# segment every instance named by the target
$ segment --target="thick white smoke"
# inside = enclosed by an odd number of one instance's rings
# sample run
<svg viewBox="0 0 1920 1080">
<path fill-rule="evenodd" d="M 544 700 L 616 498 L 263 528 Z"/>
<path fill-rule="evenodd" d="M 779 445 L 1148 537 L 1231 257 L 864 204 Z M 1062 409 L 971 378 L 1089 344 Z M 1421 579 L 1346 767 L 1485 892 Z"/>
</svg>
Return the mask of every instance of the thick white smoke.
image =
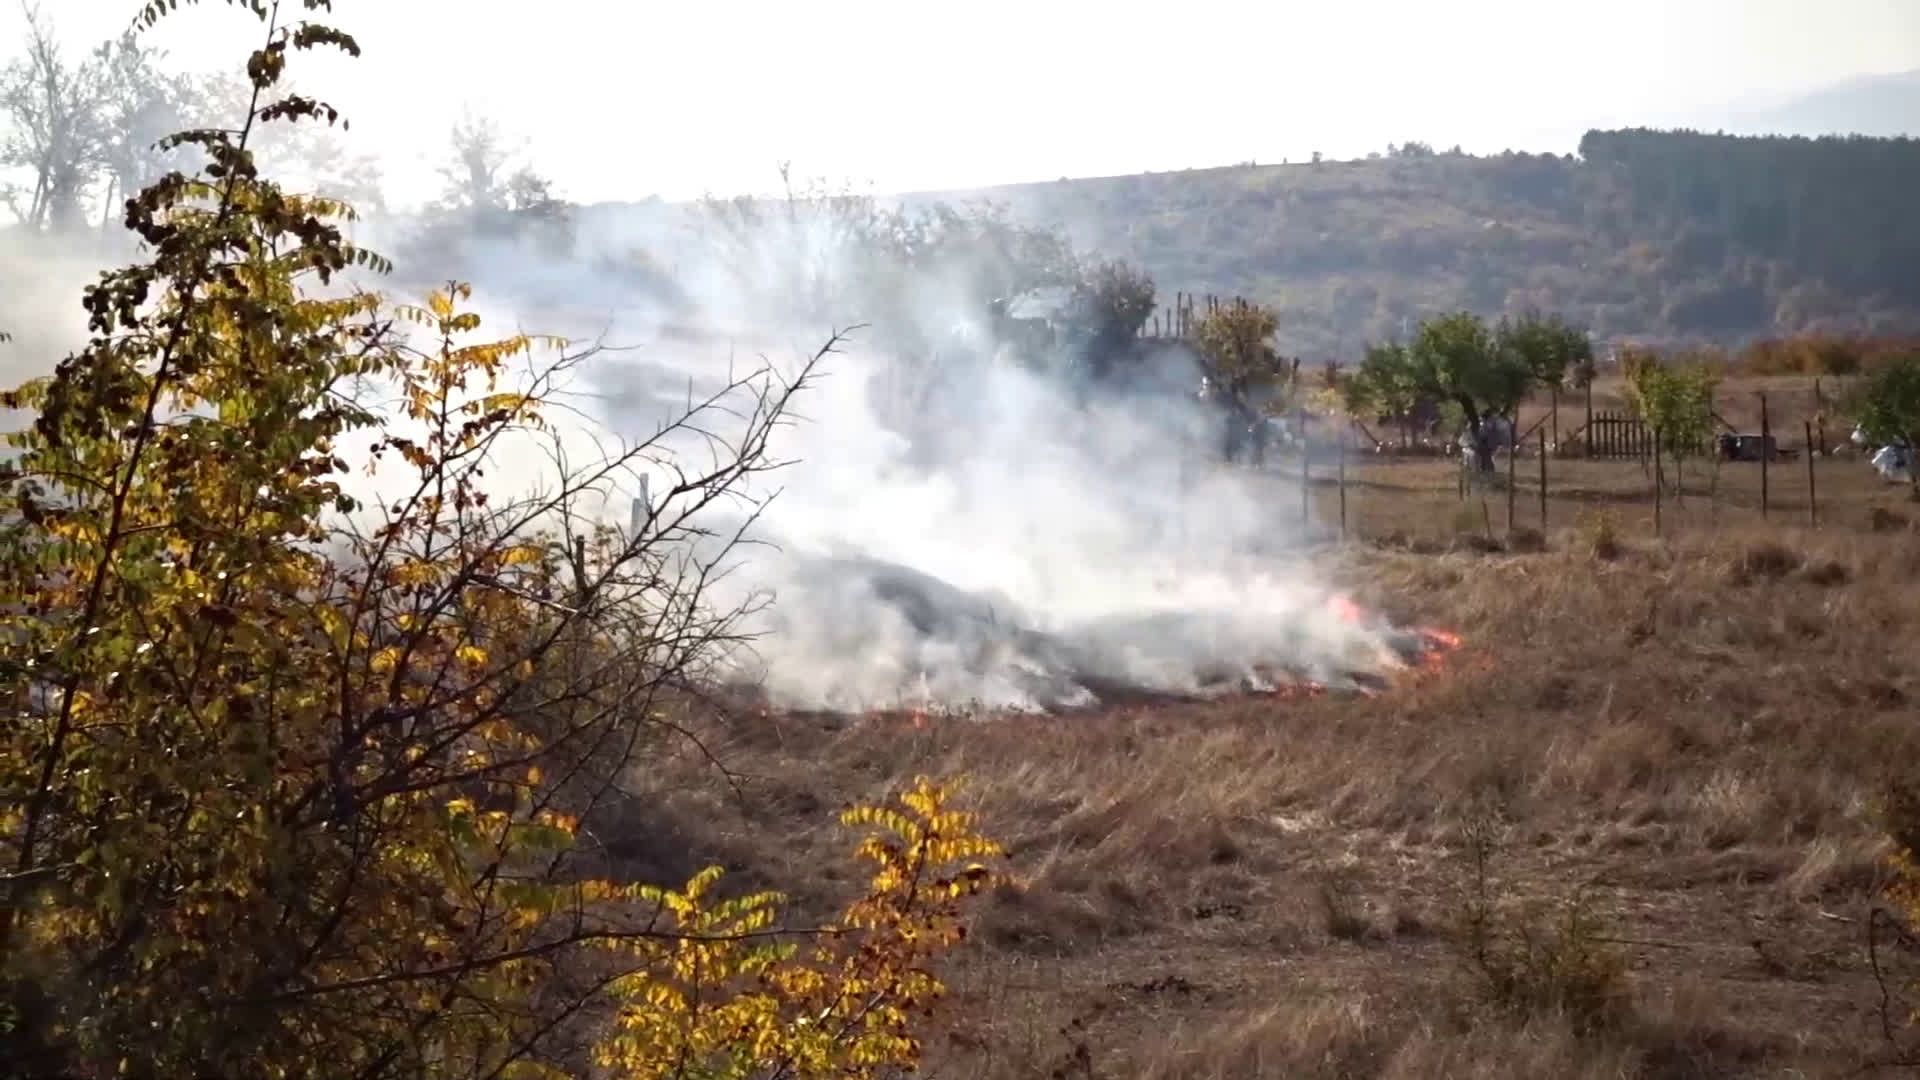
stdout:
<svg viewBox="0 0 1920 1080">
<path fill-rule="evenodd" d="M 862 205 L 814 203 L 718 221 L 708 212 L 601 211 L 583 221 L 571 254 L 540 244 L 463 236 L 454 267 L 403 264 L 399 292 L 452 275 L 473 280 L 485 338 L 524 329 L 616 344 L 579 370 L 563 437 L 577 462 L 590 461 L 595 439 L 644 439 L 713 387 L 763 360 L 791 371 L 837 328 L 861 323 L 822 364 L 768 450 L 791 466 L 751 479 L 743 495 L 765 504 L 730 572 L 708 587 L 722 610 L 767 596 L 741 629 L 754 636 L 721 670 L 796 708 L 1058 707 L 1153 693 L 1197 694 L 1299 680 L 1335 685 L 1380 676 L 1411 655 L 1385 628 L 1343 618 L 1297 552 L 1297 504 L 1274 502 L 1256 477 L 1214 465 L 1220 422 L 1198 398 L 1193 361 L 1175 348 L 1148 358 L 1149 376 L 1117 388 L 1093 386 L 1027 348 L 995 338 L 987 304 L 1007 281 L 1008 245 L 953 245 L 919 266 L 879 253 L 858 219 Z M 552 482 L 554 463 L 532 444 L 504 454 L 492 471 L 495 486 L 519 491 Z M 696 467 L 707 448 L 689 432 L 664 444 Z M 631 485 L 598 510 L 624 523 Z M 728 439 L 724 414 L 710 414 L 703 427 Z M 406 250 L 371 234 L 375 248 Z M 655 497 L 669 481 L 656 469 Z"/>
<path fill-rule="evenodd" d="M 567 332 L 605 330 L 623 350 L 597 357 L 582 375 L 595 394 L 594 415 L 613 436 L 643 439 L 724 376 L 762 358 L 789 370 L 840 326 L 864 322 L 824 362 L 769 452 L 794 464 L 748 485 L 755 501 L 777 492 L 748 534 L 763 543 L 737 551 L 736 569 L 712 588 L 719 607 L 771 596 L 744 628 L 756 637 L 733 657 L 733 673 L 785 707 L 841 709 L 985 706 L 1046 709 L 1150 693 L 1197 694 L 1297 680 L 1334 684 L 1382 675 L 1410 655 L 1383 628 L 1342 617 L 1298 554 L 1298 504 L 1272 502 L 1259 478 L 1214 465 L 1220 422 L 1196 396 L 1197 372 L 1179 349 L 1152 358 L 1158 374 L 1121 390 L 1097 390 L 994 336 L 980 282 L 996 280 L 972 255 L 912 273 L 881 261 L 837 210 L 808 205 L 794 219 L 775 214 L 748 226 L 641 216 L 598 220 L 572 261 L 538 256 L 525 247 L 479 251 L 475 274 L 489 305 L 509 305 L 536 292 L 557 299 L 519 310 L 520 322 Z M 594 268 L 600 257 L 624 258 L 640 247 L 671 288 L 640 288 Z"/>
</svg>

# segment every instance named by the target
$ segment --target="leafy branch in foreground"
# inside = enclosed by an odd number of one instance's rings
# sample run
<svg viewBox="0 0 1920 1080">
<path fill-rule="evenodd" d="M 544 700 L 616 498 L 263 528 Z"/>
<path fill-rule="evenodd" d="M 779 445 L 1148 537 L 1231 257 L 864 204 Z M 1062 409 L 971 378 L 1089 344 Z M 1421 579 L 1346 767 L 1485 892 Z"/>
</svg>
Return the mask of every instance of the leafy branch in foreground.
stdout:
<svg viewBox="0 0 1920 1080">
<path fill-rule="evenodd" d="M 152 254 L 89 288 L 90 342 L 0 403 L 36 414 L 0 478 L 0 673 L 12 708 L 0 736 L 0 1060 L 40 1076 L 492 1077 L 584 1074 L 595 1065 L 628 1076 L 863 1076 L 916 1059 L 911 1020 L 941 992 L 929 961 L 961 938 L 964 901 L 992 883 L 993 847 L 929 780 L 901 795 L 902 808 L 849 811 L 874 870 L 863 895 L 831 926 L 781 931 L 775 894 L 720 898 L 714 869 L 673 890 L 591 871 L 585 831 L 630 766 L 672 733 L 673 692 L 737 637 L 739 609 L 716 609 L 707 589 L 739 535 L 706 536 L 702 512 L 776 466 L 767 446 L 827 349 L 785 379 L 766 368 L 726 382 L 653 438 L 577 463 L 545 416 L 566 374 L 593 353 L 525 335 L 481 343 L 459 283 L 412 307 L 329 285 L 342 269 L 386 265 L 343 240 L 344 205 L 286 191 L 258 172 L 247 142 L 259 122 L 334 118 L 321 101 L 272 94 L 290 49 L 357 46 L 332 28 L 278 23 L 278 6 L 252 4 L 268 35 L 247 66 L 255 95 L 240 129 L 182 133 L 208 160 L 197 176 L 170 173 L 128 202 L 126 221 Z M 595 512 L 638 469 L 672 477 L 637 529 L 604 525 Z M 549 488 L 510 495 L 489 487 L 488 469 L 542 445 L 554 466 Z M 380 499 L 365 506 L 350 492 L 342 446 L 369 437 Z M 669 449 L 677 434 L 704 439 L 711 457 L 696 467 Z"/>
</svg>

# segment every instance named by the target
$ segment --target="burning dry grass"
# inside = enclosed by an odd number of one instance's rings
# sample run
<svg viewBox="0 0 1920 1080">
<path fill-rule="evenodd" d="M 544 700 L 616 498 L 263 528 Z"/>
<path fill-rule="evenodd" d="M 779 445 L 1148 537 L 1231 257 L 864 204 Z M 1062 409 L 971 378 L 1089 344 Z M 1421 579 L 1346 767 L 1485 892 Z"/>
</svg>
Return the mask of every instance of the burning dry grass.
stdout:
<svg viewBox="0 0 1920 1080">
<path fill-rule="evenodd" d="M 820 874 L 841 839 L 818 824 L 833 805 L 870 796 L 919 771 L 961 777 L 1025 883 L 996 897 L 954 977 L 955 998 L 929 1062 L 932 1076 L 1651 1076 L 1832 1074 L 1872 1050 L 1860 918 L 1882 848 L 1866 812 L 1876 785 L 1920 750 L 1910 643 L 1920 639 L 1920 549 L 1906 533 L 1775 527 L 1655 540 L 1622 535 L 1598 558 L 1591 536 L 1563 529 L 1536 555 L 1349 549 L 1336 564 L 1356 603 L 1405 625 L 1450 625 L 1462 638 L 1438 676 L 1408 679 L 1380 696 L 1304 695 L 1114 708 L 1066 716 L 708 718 L 709 748 L 739 776 L 736 794 L 695 759 L 658 765 L 638 784 L 654 815 L 685 831 L 694 847 L 773 880 L 833 891 Z M 1467 838 L 1480 820 L 1500 822 L 1496 886 L 1514 904 L 1581 901 L 1592 915 L 1591 946 L 1619 957 L 1625 1013 L 1595 1029 L 1557 1007 L 1493 1011 L 1456 934 L 1471 895 Z M 657 831 L 658 821 L 608 825 Z"/>
</svg>

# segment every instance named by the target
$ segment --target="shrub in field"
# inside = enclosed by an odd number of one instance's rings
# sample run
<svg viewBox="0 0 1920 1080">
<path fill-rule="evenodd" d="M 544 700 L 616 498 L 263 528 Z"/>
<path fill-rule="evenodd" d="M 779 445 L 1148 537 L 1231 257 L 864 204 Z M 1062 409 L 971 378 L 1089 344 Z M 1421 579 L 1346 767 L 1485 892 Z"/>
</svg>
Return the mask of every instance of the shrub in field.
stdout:
<svg viewBox="0 0 1920 1080">
<path fill-rule="evenodd" d="M 1602 937 L 1597 916 L 1577 896 L 1553 904 L 1516 902 L 1495 890 L 1492 869 L 1503 833 L 1498 821 L 1485 812 L 1475 814 L 1465 828 L 1468 879 L 1455 921 L 1455 937 L 1462 954 L 1489 1002 L 1525 1016 L 1552 1013 L 1585 1033 L 1614 1026 L 1626 1017 L 1630 1003 L 1625 956 Z"/>
<path fill-rule="evenodd" d="M 545 493 L 491 498 L 482 477 L 512 439 L 553 438 L 541 415 L 556 378 L 583 355 L 525 336 L 478 343 L 458 284 L 413 307 L 326 287 L 343 268 L 384 265 L 342 239 L 343 205 L 288 192 L 257 171 L 247 141 L 259 123 L 333 117 L 327 105 L 295 95 L 269 100 L 291 52 L 323 46 L 358 52 L 350 36 L 314 23 L 281 24 L 278 5 L 254 4 L 268 38 L 247 64 L 254 97 L 241 129 L 184 133 L 209 162 L 199 175 L 168 174 L 127 203 L 127 222 L 151 253 L 86 290 L 92 339 L 48 376 L 5 394 L 4 405 L 34 414 L 0 480 L 0 673 L 15 710 L 0 732 L 0 1057 L 14 1075 L 426 1078 L 546 1075 L 864 1077 L 916 1061 L 915 1018 L 941 994 L 929 961 L 960 939 L 966 900 L 992 882 L 993 846 L 935 783 L 920 780 L 892 807 L 848 810 L 872 874 L 840 920 L 800 933 L 779 928 L 777 894 L 720 897 L 714 868 L 674 888 L 589 874 L 582 832 L 635 754 L 665 734 L 664 689 L 684 683 L 729 633 L 733 618 L 704 599 L 712 567 L 689 554 L 698 512 L 768 466 L 767 439 L 807 380 L 755 373 L 691 410 L 687 423 L 747 400 L 739 440 L 703 470 L 684 470 L 635 532 L 594 524 L 579 509 L 658 443 L 626 448 L 560 474 Z M 363 432 L 402 481 L 381 507 L 359 507 L 344 489 L 340 446 Z M 395 331 L 404 321 L 426 327 L 433 344 L 418 349 Z M 393 393 L 397 417 L 367 405 L 368 387 Z"/>
</svg>

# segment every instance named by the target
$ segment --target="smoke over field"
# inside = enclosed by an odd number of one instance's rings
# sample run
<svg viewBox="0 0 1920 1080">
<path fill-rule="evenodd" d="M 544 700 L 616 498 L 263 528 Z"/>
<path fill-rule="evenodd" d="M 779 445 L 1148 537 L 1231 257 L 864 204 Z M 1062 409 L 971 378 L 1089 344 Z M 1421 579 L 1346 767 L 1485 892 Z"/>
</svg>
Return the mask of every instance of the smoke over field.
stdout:
<svg viewBox="0 0 1920 1080">
<path fill-rule="evenodd" d="M 1198 394 L 1200 374 L 1185 350 L 1122 344 L 1130 360 L 1122 376 L 1095 379 L 1070 348 L 1016 343 L 990 315 L 996 297 L 1057 280 L 1032 236 L 957 215 L 937 224 L 937 236 L 903 236 L 903 222 L 861 202 L 816 199 L 772 211 L 731 206 L 678 222 L 600 221 L 591 242 L 621 246 L 564 262 L 518 251 L 479 256 L 480 298 L 509 308 L 535 292 L 566 300 L 517 308 L 519 323 L 590 333 L 604 327 L 612 349 L 582 366 L 583 410 L 613 438 L 644 440 L 696 401 L 762 362 L 779 378 L 848 324 L 862 324 L 833 345 L 767 448 L 785 466 L 742 485 L 738 521 L 707 520 L 722 539 L 745 527 L 707 591 L 712 604 L 744 610 L 738 629 L 751 638 L 724 658 L 722 678 L 758 687 L 778 707 L 842 710 L 963 707 L 1053 709 L 1156 696 L 1197 696 L 1304 686 L 1368 690 L 1427 655 L 1438 639 L 1389 627 L 1354 610 L 1320 584 L 1299 554 L 1296 512 L 1262 498 L 1257 477 L 1216 466 L 1219 419 Z M 695 461 L 738 438 L 751 391 L 743 387 L 732 405 L 659 444 Z M 656 276 L 641 285 L 603 269 L 639 263 Z M 658 468 L 647 479 L 654 501 L 674 480 Z"/>
<path fill-rule="evenodd" d="M 717 662 L 720 679 L 756 687 L 777 707 L 841 710 L 962 707 L 1054 709 L 1157 696 L 1199 696 L 1304 686 L 1369 690 L 1426 655 L 1434 639 L 1385 626 L 1340 604 L 1299 554 L 1297 513 L 1262 496 L 1258 476 L 1217 466 L 1221 416 L 1200 395 L 1200 371 L 1184 348 L 1130 342 L 1036 344 L 993 315 L 996 299 L 1048 294 L 1072 297 L 1085 265 L 1058 240 L 977 212 L 893 213 L 864 200 L 817 196 L 784 202 L 628 211 L 581 219 L 567 248 L 443 226 L 423 244 L 419 230 L 367 230 L 370 246 L 400 255 L 398 279 L 361 281 L 409 300 L 448 275 L 472 280 L 484 338 L 523 329 L 606 342 L 569 374 L 558 442 L 570 465 L 593 459 L 598 444 L 644 441 L 685 416 L 690 402 L 719 395 L 693 422 L 658 438 L 645 486 L 654 502 L 673 487 L 672 461 L 694 469 L 733 448 L 752 426 L 751 406 L 833 339 L 765 449 L 781 468 L 748 476 L 700 516 L 704 534 L 686 539 L 705 566 L 705 598 L 715 611 L 739 611 L 736 643 Z M 490 469 L 494 485 L 526 490 L 551 480 L 559 460 L 527 444 Z M 589 513 L 625 525 L 640 476 L 627 475 Z M 51 317 L 22 326 L 38 354 L 70 327 Z M 356 478 L 371 493 L 390 481 Z"/>
</svg>

